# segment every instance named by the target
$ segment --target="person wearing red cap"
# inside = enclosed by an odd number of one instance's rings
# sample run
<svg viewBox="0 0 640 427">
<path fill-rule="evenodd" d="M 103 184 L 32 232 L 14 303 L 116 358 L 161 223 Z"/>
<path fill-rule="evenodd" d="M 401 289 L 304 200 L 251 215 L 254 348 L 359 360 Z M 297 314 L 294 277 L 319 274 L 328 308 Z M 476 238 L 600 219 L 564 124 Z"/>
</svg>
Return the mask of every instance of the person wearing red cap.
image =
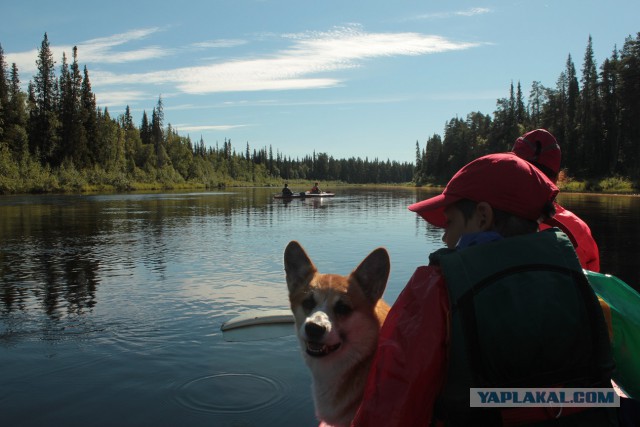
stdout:
<svg viewBox="0 0 640 427">
<path fill-rule="evenodd" d="M 561 156 L 561 151 L 555 137 L 545 129 L 537 129 L 529 132 L 516 139 L 512 150 L 515 154 L 536 166 L 550 178 L 556 184 L 560 170 Z M 584 269 L 596 272 L 600 272 L 600 261 L 598 247 L 587 224 L 575 214 L 555 202 L 556 215 L 546 223 L 541 225 L 541 229 L 555 226 L 563 230 L 569 237 L 574 245 L 581 264 Z"/>
<path fill-rule="evenodd" d="M 392 307 L 380 331 L 379 342 L 360 407 L 352 423 L 353 427 L 375 426 L 396 427 L 443 425 L 582 425 L 607 425 L 616 416 L 614 408 L 481 408 L 471 407 L 470 388 L 521 387 L 609 387 L 613 365 L 604 316 L 581 268 L 572 245 L 566 235 L 556 228 L 538 232 L 538 224 L 553 215 L 553 201 L 559 190 L 539 169 L 512 153 L 500 153 L 482 157 L 471 162 L 457 172 L 440 195 L 414 204 L 408 207 L 434 226 L 446 229 L 442 239 L 448 247 L 430 254 L 430 265 L 418 267 Z"/>
</svg>

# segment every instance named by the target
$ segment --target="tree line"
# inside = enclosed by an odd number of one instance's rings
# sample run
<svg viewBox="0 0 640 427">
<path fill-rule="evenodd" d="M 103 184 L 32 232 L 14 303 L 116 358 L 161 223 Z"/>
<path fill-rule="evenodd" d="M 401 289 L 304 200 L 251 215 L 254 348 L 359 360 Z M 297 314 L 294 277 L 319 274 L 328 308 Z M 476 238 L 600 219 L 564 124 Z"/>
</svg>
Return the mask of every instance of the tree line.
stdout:
<svg viewBox="0 0 640 427">
<path fill-rule="evenodd" d="M 434 133 L 422 149 L 416 141 L 416 163 L 354 157 L 347 159 L 336 159 L 326 153 L 316 153 L 293 159 L 268 146 L 252 150 L 248 144 L 238 152 L 226 138 L 221 145 L 207 146 L 202 138 L 196 143 L 164 122 L 163 102 L 160 96 L 149 117 L 144 110 L 140 125 L 134 124 L 129 107 L 117 117 L 112 117 L 107 108 L 98 108 L 87 67 L 79 65 L 77 47 L 73 48 L 70 58 L 63 54 L 58 76 L 46 32 L 36 58 L 37 72 L 23 92 L 16 63 L 8 67 L 0 44 L 0 193 L 27 192 L 76 191 L 109 186 L 118 190 L 130 190 L 142 186 L 169 188 L 180 185 L 218 187 L 231 183 L 278 184 L 283 180 L 329 180 L 350 183 L 444 183 L 464 164 L 484 154 L 509 150 L 518 136 L 534 128 L 546 128 L 556 136 L 563 151 L 564 173 L 583 179 L 612 176 L 640 179 L 640 35 L 627 38 L 621 51 L 614 47 L 612 55 L 597 69 L 590 36 L 579 80 L 570 54 L 554 88 L 537 82 L 533 82 L 526 104 L 520 84 L 510 86 L 509 98 L 498 99 L 493 116 L 472 111 L 465 119 L 455 117 L 445 124 L 444 137 Z"/>
<path fill-rule="evenodd" d="M 606 59 L 598 69 L 594 56 L 591 36 L 589 36 L 579 80 L 570 54 L 553 88 L 534 80 L 526 103 L 519 81 L 516 87 L 511 83 L 508 98 L 499 99 L 493 117 L 477 112 L 469 113 L 466 118 L 455 117 L 446 123 L 443 137 L 437 134 L 429 138 L 422 149 L 416 141 L 416 170 L 415 179 L 416 183 L 445 182 L 463 165 L 480 156 L 495 152 L 510 151 L 517 137 L 532 129 L 545 128 L 556 137 L 561 148 L 564 175 L 586 180 L 613 177 L 624 177 L 634 180 L 637 188 L 640 177 L 640 32 L 634 38 L 628 35 L 621 50 L 615 47 L 610 57 Z"/>
<path fill-rule="evenodd" d="M 244 184 L 279 184 L 282 179 L 337 180 L 349 183 L 387 183 L 412 181 L 414 164 L 364 158 L 336 159 L 325 153 L 314 153 L 301 159 L 293 159 L 266 147 L 251 150 L 248 141 L 244 150 L 238 152 L 226 138 L 222 144 L 207 147 L 202 137 L 194 144 L 188 136 L 182 136 L 169 124 L 165 127 L 162 97 L 158 100 L 149 117 L 144 110 L 139 127 L 134 124 L 129 107 L 120 116 L 112 117 L 107 108 L 99 108 L 91 87 L 89 71 L 79 65 L 77 47 L 73 48 L 71 59 L 64 52 L 58 75 L 46 32 L 36 59 L 37 72 L 29 83 L 26 93 L 22 91 L 18 69 L 15 63 L 8 69 L 1 44 L 0 47 L 0 193 L 80 190 L 108 185 L 122 191 L 135 188 L 141 183 L 165 188 L 174 186 L 199 184 L 208 187 L 221 187 L 229 183 Z"/>
</svg>

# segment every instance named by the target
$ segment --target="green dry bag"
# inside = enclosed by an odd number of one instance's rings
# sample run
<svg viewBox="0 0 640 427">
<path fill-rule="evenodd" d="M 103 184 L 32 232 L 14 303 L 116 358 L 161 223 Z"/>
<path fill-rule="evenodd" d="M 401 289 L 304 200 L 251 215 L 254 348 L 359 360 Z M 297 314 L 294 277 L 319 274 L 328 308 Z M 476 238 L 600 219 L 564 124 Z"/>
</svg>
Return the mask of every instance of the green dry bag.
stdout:
<svg viewBox="0 0 640 427">
<path fill-rule="evenodd" d="M 597 273 L 585 270 L 588 280 L 598 297 L 607 304 L 603 308 L 609 328 L 613 356 L 616 366 L 612 378 L 631 398 L 640 399 L 640 294 L 624 282 L 614 276 Z"/>
</svg>

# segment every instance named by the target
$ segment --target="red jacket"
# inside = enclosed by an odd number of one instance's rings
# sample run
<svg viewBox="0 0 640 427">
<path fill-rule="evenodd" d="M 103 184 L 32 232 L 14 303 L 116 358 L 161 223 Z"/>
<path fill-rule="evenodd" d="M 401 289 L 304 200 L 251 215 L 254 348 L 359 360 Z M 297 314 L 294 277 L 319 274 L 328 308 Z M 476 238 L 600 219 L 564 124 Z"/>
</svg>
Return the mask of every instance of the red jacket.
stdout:
<svg viewBox="0 0 640 427">
<path fill-rule="evenodd" d="M 368 379 L 364 394 L 363 401 L 351 426 L 381 426 L 390 427 L 429 426 L 432 416 L 435 399 L 441 389 L 445 379 L 447 346 L 448 342 L 449 300 L 444 278 L 439 267 L 422 267 L 418 268 L 392 307 L 381 329 L 378 348 Z"/>
<path fill-rule="evenodd" d="M 557 203 L 554 203 L 556 214 L 549 223 L 540 225 L 541 230 L 555 226 L 559 227 L 570 239 L 573 244 L 581 264 L 584 269 L 596 272 L 600 272 L 600 262 L 598 246 L 592 236 L 591 231 L 587 224 L 572 212 L 567 210 Z"/>
</svg>

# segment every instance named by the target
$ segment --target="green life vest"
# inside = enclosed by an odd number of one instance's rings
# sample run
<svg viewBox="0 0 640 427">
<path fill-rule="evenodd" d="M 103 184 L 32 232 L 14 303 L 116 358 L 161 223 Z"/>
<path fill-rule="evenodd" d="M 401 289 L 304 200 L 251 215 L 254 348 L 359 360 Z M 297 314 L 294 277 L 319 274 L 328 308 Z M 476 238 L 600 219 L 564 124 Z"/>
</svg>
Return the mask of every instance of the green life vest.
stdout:
<svg viewBox="0 0 640 427">
<path fill-rule="evenodd" d="M 447 379 L 437 405 L 437 416 L 453 424 L 464 424 L 472 419 L 477 421 L 479 413 L 500 417 L 497 411 L 471 411 L 469 405 L 470 387 L 490 388 L 541 387 L 611 387 L 610 379 L 613 365 L 605 321 L 596 297 L 584 275 L 570 240 L 556 228 L 541 232 L 508 238 L 455 251 L 445 250 L 432 254 L 431 260 L 441 266 L 449 294 L 451 309 L 449 360 Z"/>
</svg>

